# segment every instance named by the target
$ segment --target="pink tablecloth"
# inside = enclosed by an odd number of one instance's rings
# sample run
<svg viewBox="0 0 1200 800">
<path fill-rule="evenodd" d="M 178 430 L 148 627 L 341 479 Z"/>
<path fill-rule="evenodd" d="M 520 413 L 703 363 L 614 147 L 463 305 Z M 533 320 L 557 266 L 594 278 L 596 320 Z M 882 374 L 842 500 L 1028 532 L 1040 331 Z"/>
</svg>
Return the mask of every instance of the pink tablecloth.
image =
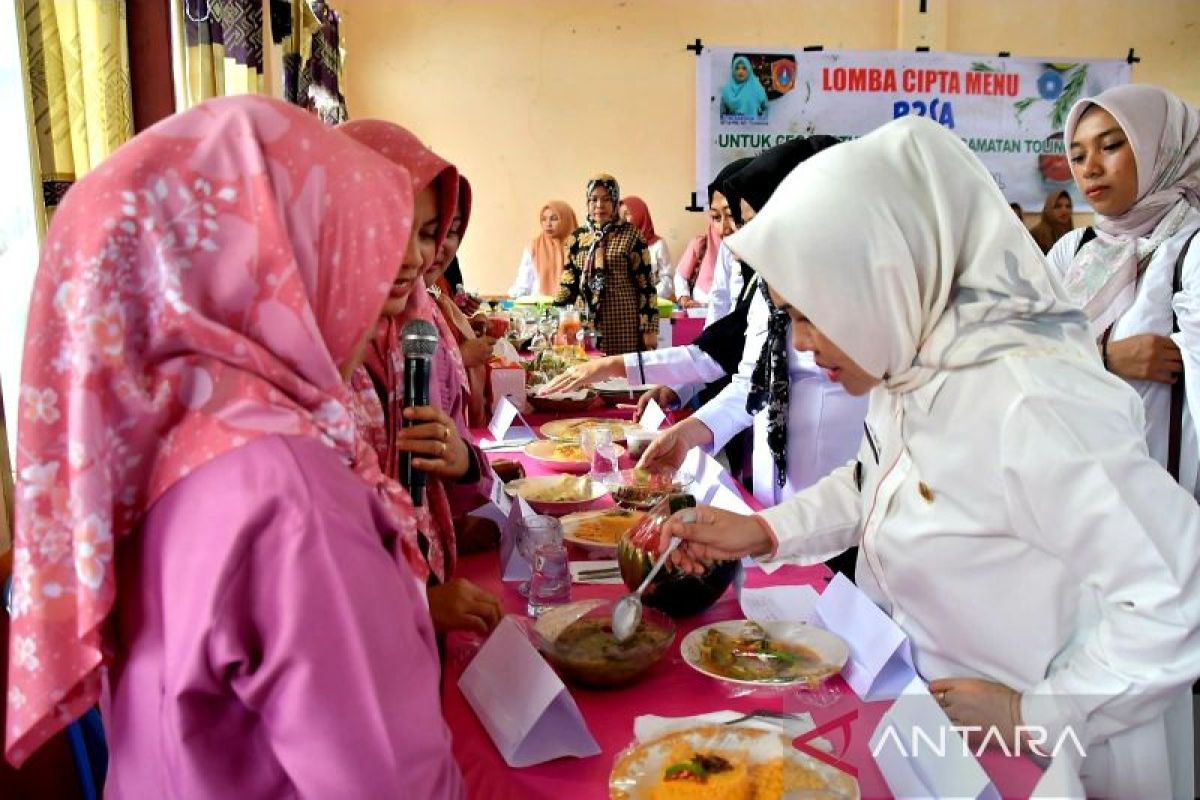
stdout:
<svg viewBox="0 0 1200 800">
<path fill-rule="evenodd" d="M 677 311 L 672 314 L 672 346 L 680 346 L 691 344 L 703 329 L 705 320 L 703 317 L 691 318 L 683 311 Z"/>
<path fill-rule="evenodd" d="M 540 797 L 567 800 L 600 800 L 608 797 L 607 779 L 615 758 L 633 739 L 633 720 L 641 714 L 682 716 L 726 709 L 808 711 L 825 738 L 833 743 L 838 761 L 859 780 L 863 799 L 892 796 L 869 753 L 869 738 L 889 703 L 862 703 L 838 677 L 832 683 L 838 694 L 834 703 L 821 708 L 805 702 L 803 695 L 773 692 L 742 694 L 689 668 L 680 656 L 679 643 L 692 629 L 712 622 L 743 617 L 732 588 L 706 613 L 679 621 L 675 644 L 643 680 L 623 689 L 603 691 L 569 688 L 602 752 L 598 756 L 581 759 L 568 758 L 521 769 L 508 768 L 456 684 L 479 643 L 475 637 L 451 638 L 447 648 L 447 663 L 443 678 L 443 711 L 452 731 L 455 756 L 463 771 L 471 800 L 533 800 Z M 498 558 L 494 552 L 462 558 L 456 573 L 499 595 L 508 613 L 523 614 L 525 603 L 512 585 L 500 581 Z M 1004 797 L 1028 797 L 1041 771 L 1029 761 L 989 753 L 981 760 Z M 812 567 L 787 566 L 769 576 L 755 570 L 753 585 L 808 584 L 822 590 L 831 573 L 821 565 Z M 574 586 L 572 599 L 598 597 L 615 598 L 625 591 L 623 586 Z M 495 454 L 524 461 L 529 474 L 545 474 L 545 467 L 519 454 Z M 538 424 L 547 417 L 534 417 L 531 422 Z"/>
</svg>

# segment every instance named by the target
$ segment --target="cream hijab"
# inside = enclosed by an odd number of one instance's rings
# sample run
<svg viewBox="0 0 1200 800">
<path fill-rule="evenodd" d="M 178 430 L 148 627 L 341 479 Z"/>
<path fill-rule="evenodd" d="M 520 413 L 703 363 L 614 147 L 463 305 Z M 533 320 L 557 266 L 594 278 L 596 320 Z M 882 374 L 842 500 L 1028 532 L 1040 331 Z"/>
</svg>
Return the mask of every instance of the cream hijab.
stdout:
<svg viewBox="0 0 1200 800">
<path fill-rule="evenodd" d="M 1097 237 L 1078 252 L 1062 280 L 1071 297 L 1082 306 L 1091 322 L 1093 335 L 1099 337 L 1132 306 L 1136 296 L 1136 282 L 1141 268 L 1162 242 L 1180 232 L 1191 208 L 1200 208 L 1200 113 L 1174 95 L 1153 85 L 1124 85 L 1074 103 L 1065 126 L 1065 140 L 1069 143 L 1082 116 L 1093 104 L 1107 110 L 1124 130 L 1133 151 L 1138 173 L 1138 198 L 1132 207 L 1119 217 L 1097 216 Z"/>
<path fill-rule="evenodd" d="M 1086 320 L 1049 272 L 1043 256 L 985 169 L 956 136 L 929 120 L 906 116 L 859 139 L 825 150 L 796 167 L 750 224 L 724 240 L 729 247 L 860 366 L 881 379 L 893 395 L 915 390 L 940 372 L 966 368 L 1018 352 L 1058 352 L 1099 362 L 1087 332 Z"/>
</svg>

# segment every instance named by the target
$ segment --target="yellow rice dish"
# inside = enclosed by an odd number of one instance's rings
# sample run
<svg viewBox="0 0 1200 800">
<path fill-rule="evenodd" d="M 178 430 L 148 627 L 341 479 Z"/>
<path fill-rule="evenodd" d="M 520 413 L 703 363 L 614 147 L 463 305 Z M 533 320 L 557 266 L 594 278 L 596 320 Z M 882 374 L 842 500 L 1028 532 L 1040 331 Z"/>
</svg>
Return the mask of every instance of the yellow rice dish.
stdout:
<svg viewBox="0 0 1200 800">
<path fill-rule="evenodd" d="M 770 759 L 761 763 L 751 763 L 744 752 L 733 751 L 711 752 L 697 752 L 681 741 L 673 747 L 668 760 L 669 764 L 650 793 L 651 800 L 781 800 L 785 790 L 807 790 L 818 791 L 826 789 L 826 782 L 814 773 L 781 757 Z"/>
</svg>

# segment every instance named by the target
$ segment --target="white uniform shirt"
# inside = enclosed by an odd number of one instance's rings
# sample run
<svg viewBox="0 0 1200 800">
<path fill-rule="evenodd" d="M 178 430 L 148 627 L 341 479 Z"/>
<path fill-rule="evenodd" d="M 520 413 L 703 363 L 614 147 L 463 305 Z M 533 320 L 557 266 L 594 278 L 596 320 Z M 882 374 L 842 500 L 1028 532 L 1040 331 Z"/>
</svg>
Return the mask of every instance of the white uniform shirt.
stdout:
<svg viewBox="0 0 1200 800">
<path fill-rule="evenodd" d="M 648 252 L 651 264 L 653 278 L 657 293 L 661 297 L 668 298 L 673 296 L 674 267 L 666 240 L 661 238 L 648 246 Z"/>
<path fill-rule="evenodd" d="M 773 506 L 852 459 L 862 437 L 862 426 L 868 399 L 848 395 L 840 384 L 830 381 L 814 363 L 811 354 L 788 347 L 790 390 L 787 451 L 788 473 L 783 488 L 777 486 L 775 469 L 767 441 L 768 415 L 766 409 L 752 416 L 745 409 L 753 371 L 766 340 L 769 311 L 761 294 L 754 297 L 747 318 L 747 339 L 737 373 L 725 389 L 702 407 L 695 416 L 713 432 L 712 452 L 719 450 L 738 433 L 754 425 L 752 473 L 755 497 L 765 506 Z"/>
<path fill-rule="evenodd" d="M 523 252 L 518 268 L 516 280 L 508 291 L 509 297 L 515 298 L 529 296 L 535 294 L 538 287 L 538 282 L 535 265 L 530 248 L 526 247 Z"/>
<path fill-rule="evenodd" d="M 707 319 L 707 324 L 711 324 L 712 320 L 726 315 L 733 306 L 728 297 L 732 286 L 734 299 L 741 286 L 741 274 L 735 258 L 723 242 L 719 247 L 714 268 L 713 279 L 707 291 L 697 287 L 693 290 L 689 289 L 687 278 L 677 272 L 674 276 L 674 281 L 676 297 L 689 296 L 699 304 L 710 304 L 710 315 Z M 712 305 L 714 301 L 713 293 L 723 291 L 725 295 L 718 295 L 715 302 L 724 308 L 713 316 Z M 736 278 L 732 276 L 736 272 Z"/>
<path fill-rule="evenodd" d="M 631 385 L 648 384 L 660 384 L 672 387 L 680 399 L 681 404 L 687 402 L 706 384 L 717 380 L 725 376 L 725 371 L 715 360 L 696 345 L 685 345 L 643 352 L 641 368 L 636 352 L 623 355 L 627 379 Z"/>
<path fill-rule="evenodd" d="M 1123 382 L 1067 359 L 1041 356 L 1002 358 L 954 373 L 944 372 L 898 401 L 876 388 L 858 457 L 863 466 L 859 488 L 853 467 L 843 468 L 778 507 L 761 512 L 779 539 L 778 557 L 812 564 L 859 544 L 856 583 L 901 626 L 912 642 L 916 668 L 924 679 L 973 676 L 998 681 L 1024 694 L 1022 713 L 1025 724 L 1046 726 L 1053 744 L 1068 723 L 1089 752 L 1082 776 L 1090 794 L 1103 790 L 1113 797 L 1170 797 L 1168 752 L 1177 741 L 1166 733 L 1164 710 L 1200 672 L 1200 642 L 1194 632 L 1200 615 L 1200 508 L 1147 455 L 1141 433 L 1142 405 Z"/>
<path fill-rule="evenodd" d="M 707 296 L 708 308 L 705 325 L 707 326 L 727 315 L 734 307 L 744 285 L 740 263 L 723 242 L 719 250 L 712 283 Z"/>
<path fill-rule="evenodd" d="M 1180 457 L 1180 483 L 1200 500 L 1200 449 L 1197 438 L 1197 422 L 1200 418 L 1200 241 L 1193 242 L 1186 257 L 1182 272 L 1182 292 L 1172 297 L 1172 285 L 1176 260 L 1187 238 L 1200 227 L 1200 211 L 1192 210 L 1182 230 L 1158 247 L 1138 284 L 1134 304 L 1113 326 L 1110 342 L 1145 333 L 1167 336 L 1171 334 L 1173 304 L 1181 329 L 1174 339 L 1183 354 L 1186 403 L 1183 418 Z M 1168 460 L 1171 388 L 1168 384 L 1142 380 L 1129 380 L 1130 384 L 1141 397 L 1145 408 L 1147 441 L 1151 457 L 1165 466 Z M 1084 229 L 1076 229 L 1063 236 L 1047 256 L 1061 279 L 1069 267 Z"/>
<path fill-rule="evenodd" d="M 687 403 L 705 385 L 726 376 L 725 370 L 711 357 L 694 344 L 663 349 L 643 354 L 644 382 L 635 353 L 624 356 L 628 382 L 635 384 L 660 384 L 672 387 L 680 398 L 680 403 Z M 706 296 L 709 302 L 705 323 L 706 328 L 732 311 L 743 286 L 740 266 L 730 251 L 722 244 L 719 255 L 711 293 Z"/>
</svg>

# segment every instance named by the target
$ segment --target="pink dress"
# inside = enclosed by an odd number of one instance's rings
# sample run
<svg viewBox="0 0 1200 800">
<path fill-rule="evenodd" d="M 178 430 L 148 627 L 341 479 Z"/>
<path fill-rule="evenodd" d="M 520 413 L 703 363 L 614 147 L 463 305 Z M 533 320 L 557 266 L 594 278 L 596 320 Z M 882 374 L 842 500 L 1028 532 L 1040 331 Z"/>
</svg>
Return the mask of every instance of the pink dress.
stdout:
<svg viewBox="0 0 1200 800">
<path fill-rule="evenodd" d="M 397 538 L 378 499 L 333 450 L 310 438 L 268 436 L 219 456 L 176 483 L 149 509 L 142 529 L 118 545 L 117 655 L 111 675 L 111 698 L 105 719 L 111 751 L 107 798 L 284 797 L 461 798 L 464 790 L 440 708 L 438 656 L 422 588 L 387 548 Z"/>
</svg>

